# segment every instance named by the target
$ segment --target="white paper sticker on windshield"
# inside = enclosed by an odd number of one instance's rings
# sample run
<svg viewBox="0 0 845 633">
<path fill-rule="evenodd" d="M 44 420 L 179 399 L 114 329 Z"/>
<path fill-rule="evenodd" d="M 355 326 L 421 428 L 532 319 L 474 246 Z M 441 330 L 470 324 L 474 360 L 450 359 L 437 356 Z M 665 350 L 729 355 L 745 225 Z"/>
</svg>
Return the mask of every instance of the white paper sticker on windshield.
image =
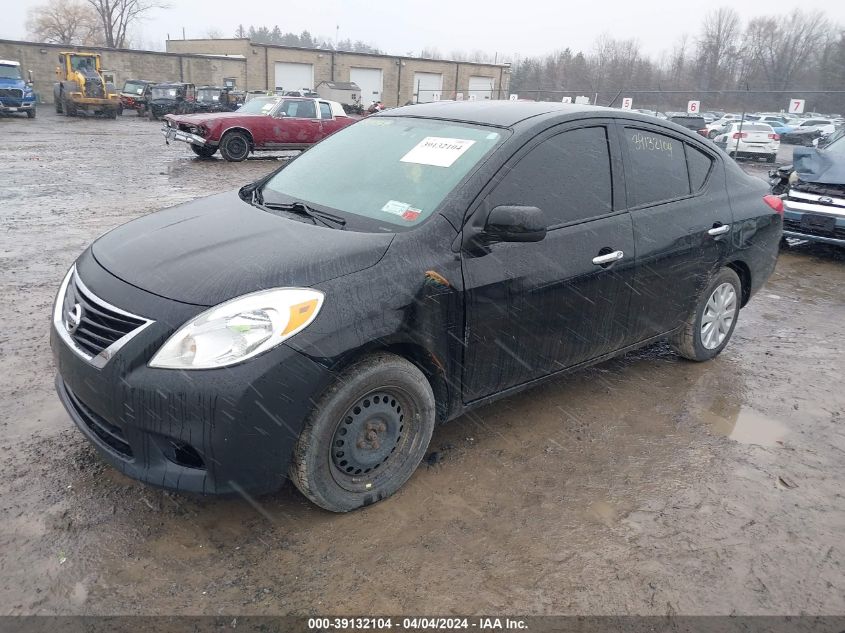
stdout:
<svg viewBox="0 0 845 633">
<path fill-rule="evenodd" d="M 398 201 L 390 200 L 380 209 L 384 212 L 389 213 L 395 215 L 403 215 L 412 205 Z"/>
<path fill-rule="evenodd" d="M 426 137 L 406 154 L 401 158 L 401 162 L 413 163 L 443 167 L 449 167 L 476 142 L 471 140 L 437 137 Z"/>
</svg>

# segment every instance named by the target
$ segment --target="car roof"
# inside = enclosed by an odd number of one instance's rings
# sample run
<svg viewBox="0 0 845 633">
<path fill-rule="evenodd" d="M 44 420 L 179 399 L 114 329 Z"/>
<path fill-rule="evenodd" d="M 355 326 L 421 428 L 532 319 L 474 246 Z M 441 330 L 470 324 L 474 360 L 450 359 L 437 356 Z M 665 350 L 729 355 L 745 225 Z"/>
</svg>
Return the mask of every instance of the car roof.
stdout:
<svg viewBox="0 0 845 633">
<path fill-rule="evenodd" d="M 546 102 L 508 101 L 502 100 L 488 100 L 484 101 L 442 101 L 405 106 L 381 112 L 378 116 L 408 116 L 437 119 L 442 119 L 502 127 L 509 127 L 527 119 L 548 114 L 569 114 L 592 113 L 598 115 L 614 111 L 608 108 L 577 104 L 567 104 Z"/>
</svg>

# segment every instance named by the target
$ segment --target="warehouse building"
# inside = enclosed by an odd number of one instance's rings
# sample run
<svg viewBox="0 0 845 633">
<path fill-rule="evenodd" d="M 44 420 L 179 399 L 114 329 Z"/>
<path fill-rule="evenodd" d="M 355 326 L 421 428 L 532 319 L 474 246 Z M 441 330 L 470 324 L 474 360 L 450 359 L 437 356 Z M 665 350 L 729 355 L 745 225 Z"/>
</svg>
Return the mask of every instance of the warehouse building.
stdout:
<svg viewBox="0 0 845 633">
<path fill-rule="evenodd" d="M 510 65 L 424 59 L 409 57 L 358 53 L 254 43 L 248 39 L 190 39 L 186 40 L 167 40 L 166 46 L 168 53 L 181 54 L 238 56 L 246 61 L 246 90 L 290 90 L 313 89 L 322 82 L 352 82 L 361 88 L 361 100 L 364 105 L 380 100 L 388 106 L 400 105 L 408 102 L 425 102 L 443 99 L 473 99 L 477 100 L 506 98 L 510 76 Z"/>
</svg>

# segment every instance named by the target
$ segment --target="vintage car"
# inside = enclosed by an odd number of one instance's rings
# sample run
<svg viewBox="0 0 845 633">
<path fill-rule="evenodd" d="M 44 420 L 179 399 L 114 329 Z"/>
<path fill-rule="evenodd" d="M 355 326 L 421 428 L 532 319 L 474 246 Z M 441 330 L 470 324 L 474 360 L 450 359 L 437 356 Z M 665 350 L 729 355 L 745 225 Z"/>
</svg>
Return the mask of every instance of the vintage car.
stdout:
<svg viewBox="0 0 845 633">
<path fill-rule="evenodd" d="M 246 159 L 252 151 L 302 150 L 358 120 L 346 114 L 339 103 L 322 99 L 274 96 L 254 98 L 235 112 L 224 112 L 178 116 L 167 114 L 162 131 L 168 144 L 172 140 L 185 141 L 198 156 L 206 158 L 213 156 L 219 150 L 225 160 L 237 162 Z"/>
<path fill-rule="evenodd" d="M 199 86 L 196 92 L 195 112 L 230 112 L 235 110 L 243 104 L 243 99 L 238 100 L 238 96 L 235 90 L 229 87 L 213 86 Z"/>
<path fill-rule="evenodd" d="M 131 109 L 137 111 L 138 116 L 143 116 L 145 113 L 151 98 L 151 93 L 155 82 L 146 80 L 130 79 L 125 82 L 120 93 L 120 98 L 121 104 L 118 110 L 118 114 L 122 114 L 124 109 Z"/>
<path fill-rule="evenodd" d="M 196 92 L 195 85 L 190 83 L 165 83 L 154 85 L 151 90 L 151 98 L 149 102 L 148 113 L 150 120 L 156 120 L 169 113 L 184 114 L 195 112 Z"/>
</svg>

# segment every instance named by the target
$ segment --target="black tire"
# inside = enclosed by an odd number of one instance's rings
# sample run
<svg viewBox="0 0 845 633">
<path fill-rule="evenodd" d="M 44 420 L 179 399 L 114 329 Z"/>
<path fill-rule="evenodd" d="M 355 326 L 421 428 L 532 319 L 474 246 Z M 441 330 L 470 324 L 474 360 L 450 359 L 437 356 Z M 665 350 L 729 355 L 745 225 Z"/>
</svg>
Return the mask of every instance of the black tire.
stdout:
<svg viewBox="0 0 845 633">
<path fill-rule="evenodd" d="M 217 147 L 211 147 L 199 146 L 192 144 L 190 144 L 191 149 L 198 157 L 203 158 L 211 158 L 217 151 Z"/>
<path fill-rule="evenodd" d="M 731 268 L 722 268 L 712 279 L 700 296 L 693 310 L 682 327 L 671 336 L 669 342 L 674 351 L 684 358 L 699 362 L 710 360 L 719 354 L 729 342 L 736 325 L 738 319 L 742 294 L 741 283 L 737 274 Z M 717 345 L 713 347 L 706 346 L 702 340 L 702 321 L 712 294 L 724 284 L 729 284 L 733 287 L 735 304 L 732 320 L 723 340 Z"/>
<path fill-rule="evenodd" d="M 55 112 L 58 114 L 62 114 L 63 111 L 61 99 L 56 99 L 55 103 L 54 104 L 55 108 Z"/>
<path fill-rule="evenodd" d="M 718 131 L 716 130 L 710 130 L 708 133 L 707 137 L 712 140 L 713 139 L 717 136 L 718 136 Z"/>
<path fill-rule="evenodd" d="M 66 116 L 72 117 L 77 115 L 77 109 L 74 103 L 69 100 L 65 99 L 63 102 L 62 107 L 64 111 Z"/>
<path fill-rule="evenodd" d="M 776 154 L 771 154 L 766 156 L 766 162 L 770 164 L 771 164 L 775 163 L 777 156 Z"/>
<path fill-rule="evenodd" d="M 219 147 L 221 154 L 225 160 L 232 162 L 240 162 L 246 159 L 250 153 L 251 145 L 250 139 L 245 133 L 238 131 L 230 131 L 225 134 L 221 140 Z"/>
<path fill-rule="evenodd" d="M 36 118 L 36 110 L 37 109 L 33 108 L 29 110 L 27 110 L 27 115 L 29 119 L 33 119 Z"/>
<path fill-rule="evenodd" d="M 148 118 L 150 121 L 154 121 L 158 118 L 153 112 L 151 108 L 148 112 Z"/>
<path fill-rule="evenodd" d="M 304 495 L 320 507 L 333 512 L 347 512 L 382 500 L 390 496 L 410 478 L 422 459 L 429 444 L 435 422 L 435 400 L 430 384 L 423 373 L 411 363 L 393 354 L 382 353 L 365 358 L 344 371 L 316 404 L 297 441 L 289 470 L 290 479 Z"/>
</svg>

